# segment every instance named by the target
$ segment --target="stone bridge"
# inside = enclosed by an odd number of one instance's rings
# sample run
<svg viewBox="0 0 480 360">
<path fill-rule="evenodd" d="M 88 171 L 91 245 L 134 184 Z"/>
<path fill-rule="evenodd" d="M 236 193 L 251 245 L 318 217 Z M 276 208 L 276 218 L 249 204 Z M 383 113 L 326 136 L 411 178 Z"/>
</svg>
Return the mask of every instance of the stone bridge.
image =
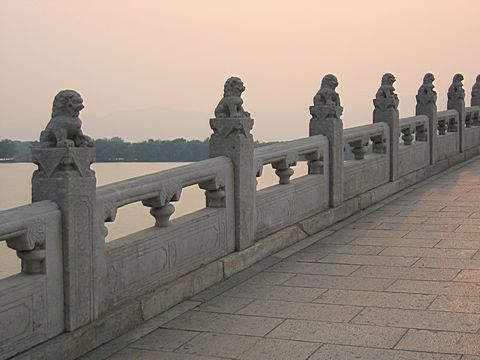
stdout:
<svg viewBox="0 0 480 360">
<path fill-rule="evenodd" d="M 211 120 L 210 159 L 204 161 L 99 187 L 90 168 L 96 156 L 92 140 L 81 132 L 79 114 L 83 107 L 80 95 L 72 90 L 60 92 L 55 99 L 52 119 L 40 136 L 41 146 L 32 150 L 32 159 L 38 166 L 32 177 L 32 204 L 0 212 L 0 237 L 22 260 L 22 273 L 0 280 L 0 359 L 201 359 L 480 360 L 480 225 L 480 157 L 480 78 L 472 89 L 472 107 L 466 107 L 461 74 L 455 75 L 449 89 L 447 111 L 437 111 L 433 74 L 426 74 L 417 94 L 416 117 L 400 118 L 393 74 L 385 74 L 374 100 L 373 124 L 343 130 L 337 79 L 332 75 L 325 76 L 310 108 L 309 137 L 254 149 L 252 117 L 242 106 L 243 83 L 237 77 L 226 80 L 224 94 Z M 114 222 L 118 207 L 141 201 L 154 217 L 155 226 L 107 243 L 105 222 Z M 205 208 L 170 221 L 183 188 L 194 184 L 205 190 Z M 273 166 L 280 184 L 257 191 L 256 180 L 265 165 Z M 308 175 L 290 180 L 297 161 L 308 161 Z"/>
</svg>

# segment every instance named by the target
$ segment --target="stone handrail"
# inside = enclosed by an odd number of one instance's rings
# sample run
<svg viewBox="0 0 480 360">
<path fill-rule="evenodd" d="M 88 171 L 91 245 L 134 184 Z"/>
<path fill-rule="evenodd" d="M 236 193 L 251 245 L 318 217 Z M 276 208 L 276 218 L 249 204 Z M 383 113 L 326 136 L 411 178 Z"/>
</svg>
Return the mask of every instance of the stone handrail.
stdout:
<svg viewBox="0 0 480 360">
<path fill-rule="evenodd" d="M 429 123 L 429 118 L 425 115 L 418 115 L 416 116 L 408 117 L 399 119 L 399 128 L 405 145 L 411 145 L 414 139 L 417 141 L 427 141 L 427 134 Z M 415 133 L 415 138 L 413 136 Z"/>
<path fill-rule="evenodd" d="M 47 219 L 53 214 L 60 216 L 60 211 L 55 203 L 48 201 L 43 201 L 0 212 L 0 241 L 5 241 L 9 247 L 17 251 L 18 256 L 22 259 L 22 268 L 24 273 L 42 273 L 46 271 L 42 266 L 45 256 L 45 252 Z"/>
<path fill-rule="evenodd" d="M 373 143 L 373 153 L 384 153 L 386 146 L 386 138 L 388 135 L 388 125 L 384 123 L 377 123 L 375 124 L 364 125 L 351 128 L 345 129 L 343 133 L 344 139 L 344 147 L 348 144 L 351 148 L 356 160 L 363 160 L 367 152 L 366 147 L 371 139 Z"/>
<path fill-rule="evenodd" d="M 438 135 L 444 135 L 448 132 L 458 132 L 458 122 L 459 116 L 457 110 L 446 110 L 442 111 L 437 111 L 437 123 Z"/>
<path fill-rule="evenodd" d="M 280 179 L 279 184 L 289 184 L 289 176 L 293 175 L 293 170 L 289 167 L 294 166 L 302 155 L 308 160 L 309 169 L 309 173 L 316 174 L 323 172 L 321 161 L 323 160 L 325 144 L 329 142 L 324 135 L 314 136 L 270 145 L 258 148 L 254 150 L 255 168 L 256 177 L 262 176 L 263 165 L 271 164 Z"/>
<path fill-rule="evenodd" d="M 230 163 L 230 159 L 223 157 L 211 159 L 154 173 L 102 186 L 97 188 L 97 205 L 102 211 L 104 221 L 111 222 L 115 220 L 116 213 L 118 208 L 141 200 L 144 205 L 158 210 L 151 214 L 157 219 L 156 226 L 167 226 L 169 218 L 174 210 L 169 203 L 180 200 L 182 188 L 192 185 L 198 184 L 200 188 L 208 191 L 212 196 L 210 200 L 213 207 L 213 192 L 217 192 L 216 196 L 224 196 L 222 189 L 225 183 L 225 170 Z M 214 200 L 221 203 L 221 197 Z"/>
<path fill-rule="evenodd" d="M 465 121 L 465 125 L 468 129 L 469 128 L 473 126 L 480 126 L 480 106 L 473 106 L 469 107 L 465 107 L 465 115 L 466 116 Z"/>
</svg>

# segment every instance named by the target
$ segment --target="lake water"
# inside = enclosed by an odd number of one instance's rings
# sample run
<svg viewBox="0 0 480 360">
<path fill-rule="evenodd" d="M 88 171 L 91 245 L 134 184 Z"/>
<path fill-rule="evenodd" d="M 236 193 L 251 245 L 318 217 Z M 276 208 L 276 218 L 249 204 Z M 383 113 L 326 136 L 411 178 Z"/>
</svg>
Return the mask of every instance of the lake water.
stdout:
<svg viewBox="0 0 480 360">
<path fill-rule="evenodd" d="M 2 185 L 0 189 L 0 211 L 31 203 L 31 176 L 37 165 L 26 163 L 2 163 L 0 167 L 0 180 Z M 103 185 L 137 176 L 148 174 L 184 165 L 187 163 L 96 163 L 91 166 L 96 171 L 97 181 L 97 186 Z M 131 233 L 153 226 L 155 220 L 149 213 L 150 208 L 143 206 L 140 201 L 123 207 L 118 210 L 115 222 L 106 224 L 109 230 L 107 241 L 111 241 Z M 171 218 L 179 217 L 205 207 L 205 192 L 195 185 L 183 189 L 180 201 L 172 203 L 176 209 Z M 20 271 L 20 261 L 13 250 L 9 249 L 4 242 L 0 242 L 0 279 L 11 275 Z M 278 178 L 270 166 L 265 166 L 262 177 L 258 178 L 257 189 L 261 189 L 278 183 Z M 305 175 L 307 171 L 306 162 L 299 162 L 295 169 L 294 178 Z"/>
</svg>

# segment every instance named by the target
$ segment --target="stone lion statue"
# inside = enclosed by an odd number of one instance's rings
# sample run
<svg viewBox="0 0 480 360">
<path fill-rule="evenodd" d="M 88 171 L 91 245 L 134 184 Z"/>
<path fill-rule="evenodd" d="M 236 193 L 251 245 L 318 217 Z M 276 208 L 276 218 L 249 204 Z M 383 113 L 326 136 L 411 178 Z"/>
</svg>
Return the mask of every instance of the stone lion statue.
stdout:
<svg viewBox="0 0 480 360">
<path fill-rule="evenodd" d="M 52 112 L 52 117 L 47 125 L 45 130 L 41 132 L 40 139 L 40 146 L 45 148 L 54 147 L 93 147 L 94 143 L 93 139 L 83 134 L 81 129 L 82 123 L 78 116 L 80 112 L 84 107 L 82 98 L 79 93 L 73 90 L 62 90 L 54 97 Z"/>
<path fill-rule="evenodd" d="M 455 107 L 454 102 L 459 99 L 464 99 L 465 97 L 465 90 L 463 89 L 463 85 L 462 80 L 463 82 L 464 78 L 462 74 L 455 74 L 453 78 L 452 83 L 449 88 L 447 94 L 447 109 L 450 109 Z"/>
<path fill-rule="evenodd" d="M 424 75 L 423 82 L 418 91 L 418 95 L 422 95 L 427 96 L 435 95 L 436 97 L 436 91 L 435 93 L 433 82 L 435 79 L 433 74 L 429 73 L 428 73 Z"/>
<path fill-rule="evenodd" d="M 389 73 L 386 73 L 382 76 L 381 85 L 376 94 L 376 98 L 379 99 L 398 99 L 398 95 L 394 93 L 395 89 L 393 85 L 396 80 L 393 74 Z"/>
<path fill-rule="evenodd" d="M 313 101 L 315 106 L 320 105 L 333 105 L 340 106 L 340 98 L 338 94 L 335 90 L 338 85 L 338 81 L 336 77 L 331 74 L 327 74 L 322 80 L 320 89 L 314 97 Z"/>
<path fill-rule="evenodd" d="M 474 106 L 480 106 L 480 75 L 478 75 L 476 79 L 476 81 L 472 88 L 471 97 L 471 105 Z"/>
<path fill-rule="evenodd" d="M 243 102 L 241 95 L 245 89 L 245 87 L 241 79 L 237 77 L 231 77 L 226 80 L 224 87 L 224 95 L 217 106 L 215 110 L 215 118 L 242 117 L 250 117 L 250 113 L 247 112 L 242 108 Z"/>
</svg>

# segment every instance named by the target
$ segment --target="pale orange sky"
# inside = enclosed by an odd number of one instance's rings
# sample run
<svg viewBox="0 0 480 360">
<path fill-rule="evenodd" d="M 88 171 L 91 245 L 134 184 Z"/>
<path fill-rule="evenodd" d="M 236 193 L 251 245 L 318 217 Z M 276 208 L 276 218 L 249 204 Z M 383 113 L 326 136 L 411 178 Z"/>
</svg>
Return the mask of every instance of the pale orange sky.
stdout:
<svg viewBox="0 0 480 360">
<path fill-rule="evenodd" d="M 396 75 L 401 117 L 413 115 L 416 92 L 426 71 L 435 73 L 439 110 L 446 107 L 446 91 L 455 72 L 464 73 L 468 105 L 472 85 L 480 69 L 479 20 L 480 0 L 474 0 L 381 0 L 299 0 L 295 1 L 253 0 L 232 1 L 218 0 L 177 1 L 147 0 L 0 0 L 0 138 L 35 140 L 49 119 L 53 97 L 60 89 L 71 88 L 81 92 L 87 108 L 81 113 L 85 132 L 94 138 L 120 136 L 127 140 L 164 139 L 179 137 L 205 139 L 210 133 L 208 120 L 221 96 L 225 79 L 232 75 L 241 76 L 246 86 L 244 106 L 255 120 L 254 135 L 258 140 L 283 140 L 308 136 L 308 108 L 324 74 L 336 74 L 340 83 L 338 88 L 344 108 L 344 127 L 371 123 L 372 100 L 384 71 Z"/>
</svg>

